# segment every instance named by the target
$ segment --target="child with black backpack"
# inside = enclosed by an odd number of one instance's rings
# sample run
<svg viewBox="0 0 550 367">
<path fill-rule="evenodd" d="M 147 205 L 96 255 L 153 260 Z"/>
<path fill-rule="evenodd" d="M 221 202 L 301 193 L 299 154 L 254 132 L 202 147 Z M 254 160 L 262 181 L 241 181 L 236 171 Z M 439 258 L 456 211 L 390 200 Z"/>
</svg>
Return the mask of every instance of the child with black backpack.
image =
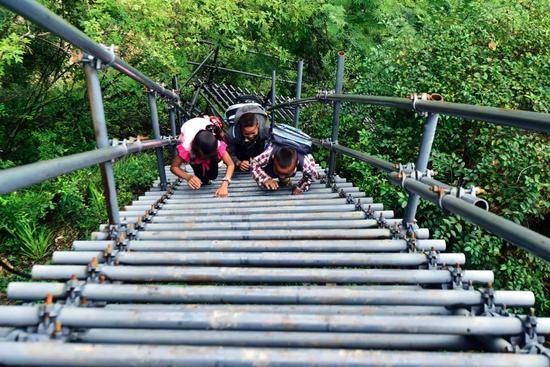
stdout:
<svg viewBox="0 0 550 367">
<path fill-rule="evenodd" d="M 280 187 L 292 187 L 292 195 L 299 195 L 309 190 L 311 184 L 317 177 L 316 165 L 311 153 L 311 138 L 299 130 L 286 125 L 277 124 L 273 124 L 271 133 L 270 144 L 264 152 L 251 160 L 252 176 L 260 187 L 269 190 L 276 190 Z M 291 179 L 295 175 L 297 171 L 302 171 L 303 175 L 296 185 L 293 186 Z"/>
<path fill-rule="evenodd" d="M 242 171 L 248 171 L 250 168 L 250 160 L 263 152 L 270 134 L 270 127 L 266 112 L 259 104 L 253 103 L 247 103 L 231 106 L 228 111 L 236 109 L 236 112 L 228 118 L 229 126 L 226 137 L 227 138 L 228 150 L 237 168 Z M 226 116 L 229 115 L 226 111 Z"/>
<path fill-rule="evenodd" d="M 192 189 L 198 189 L 216 179 L 218 175 L 218 162 L 223 160 L 227 167 L 226 175 L 222 180 L 222 184 L 215 192 L 215 196 L 222 197 L 228 196 L 228 189 L 234 169 L 234 164 L 227 150 L 227 146 L 223 138 L 223 131 L 221 127 L 221 121 L 213 121 L 214 118 L 207 116 L 190 119 L 182 125 L 181 132 L 179 139 L 180 143 L 176 146 L 178 154 L 175 157 L 171 165 L 171 172 L 188 182 L 188 186 Z M 187 172 L 179 167 L 185 163 L 189 163 L 193 169 L 194 175 Z"/>
</svg>

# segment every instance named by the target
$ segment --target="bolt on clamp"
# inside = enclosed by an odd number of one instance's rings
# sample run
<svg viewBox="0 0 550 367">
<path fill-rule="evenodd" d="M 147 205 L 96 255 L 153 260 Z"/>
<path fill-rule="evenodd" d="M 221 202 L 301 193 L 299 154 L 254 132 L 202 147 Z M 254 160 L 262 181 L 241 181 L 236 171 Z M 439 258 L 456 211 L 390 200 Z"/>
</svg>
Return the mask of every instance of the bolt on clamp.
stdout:
<svg viewBox="0 0 550 367">
<path fill-rule="evenodd" d="M 61 323 L 57 319 L 61 310 L 63 305 L 59 303 L 53 303 L 53 298 L 52 294 L 47 294 L 44 304 L 39 305 L 38 313 L 39 317 L 39 322 L 36 330 L 37 334 L 47 335 L 54 338 L 60 334 L 62 330 Z"/>
<path fill-rule="evenodd" d="M 428 115 L 428 113 L 423 111 L 419 111 L 417 107 L 417 103 L 419 100 L 424 101 L 430 101 L 443 102 L 444 100 L 443 96 L 441 94 L 433 93 L 432 94 L 428 93 L 422 93 L 418 94 L 416 93 L 412 93 L 409 97 L 413 102 L 413 107 L 414 111 L 418 113 L 421 117 L 424 117 Z"/>
<path fill-rule="evenodd" d="M 401 226 L 397 223 L 393 223 L 392 225 L 388 226 L 388 228 L 390 231 L 390 237 L 393 239 L 403 239 L 404 237 L 403 232 Z"/>
<path fill-rule="evenodd" d="M 65 304 L 68 304 L 77 306 L 82 304 L 86 304 L 86 299 L 82 295 L 82 291 L 81 282 L 77 278 L 76 274 L 72 274 L 70 278 L 67 282 L 65 286 L 66 295 L 65 298 Z"/>
<path fill-rule="evenodd" d="M 407 245 L 407 249 L 409 253 L 412 253 L 417 252 L 417 239 L 416 232 L 413 231 L 411 234 L 406 236 L 405 239 Z"/>
<path fill-rule="evenodd" d="M 388 228 L 388 224 L 385 217 L 384 217 L 382 212 L 381 212 L 378 219 L 377 218 L 378 227 L 381 228 Z M 372 215 L 374 216 L 374 211 Z M 373 208 L 369 209 L 372 210 L 372 209 Z"/>
<path fill-rule="evenodd" d="M 438 206 L 443 209 L 442 203 L 442 199 L 447 195 L 451 195 L 461 199 L 464 199 L 471 203 L 482 201 L 485 205 L 485 210 L 488 210 L 489 205 L 486 201 L 482 200 L 477 200 L 477 194 L 481 194 L 485 192 L 483 189 L 474 186 L 469 188 L 455 187 L 446 187 L 435 185 L 430 188 L 431 191 L 438 194 Z"/>
<path fill-rule="evenodd" d="M 327 174 L 326 170 L 321 171 L 317 172 L 317 176 L 321 184 L 322 183 L 326 183 L 327 175 Z"/>
<path fill-rule="evenodd" d="M 361 199 L 359 198 L 352 198 L 350 193 L 351 201 L 350 203 L 350 199 L 348 196 L 348 203 L 353 204 L 354 204 L 356 212 L 357 211 L 361 211 L 365 214 L 365 219 L 372 219 L 374 213 L 371 209 L 371 205 L 368 206 L 368 209 L 365 209 L 363 204 L 361 203 Z"/>
<path fill-rule="evenodd" d="M 550 349 L 545 347 L 545 340 L 544 336 L 539 336 L 537 333 L 537 319 L 535 316 L 535 312 L 534 308 L 530 308 L 530 314 L 526 316 L 517 315 L 516 317 L 522 322 L 523 330 L 522 334 L 511 338 L 512 345 L 516 353 L 533 354 L 541 354 L 550 358 Z"/>
<path fill-rule="evenodd" d="M 105 50 L 109 52 L 109 60 L 103 60 L 92 55 L 86 53 L 72 52 L 72 55 L 70 61 L 74 63 L 79 62 L 83 63 L 87 63 L 97 70 L 104 70 L 108 66 L 112 65 L 116 61 L 115 46 L 113 45 L 109 46 L 103 45 L 105 44 L 100 44 Z"/>
<path fill-rule="evenodd" d="M 108 244 L 104 251 L 102 253 L 103 262 L 110 265 L 110 264 L 114 263 L 115 259 L 113 255 L 113 248 L 112 244 Z"/>
<path fill-rule="evenodd" d="M 462 269 L 459 264 L 456 264 L 453 268 L 453 266 L 448 267 L 448 271 L 449 271 L 451 276 L 451 280 L 450 285 L 452 289 L 464 288 L 463 277 L 464 273 Z"/>
<path fill-rule="evenodd" d="M 502 315 L 497 307 L 496 307 L 494 299 L 495 293 L 492 282 L 489 282 L 486 288 L 482 290 L 483 308 L 482 314 L 485 315 L 498 316 Z"/>
<path fill-rule="evenodd" d="M 428 251 L 424 252 L 425 256 L 426 254 L 428 269 L 431 270 L 435 270 L 439 269 L 439 251 L 436 250 L 434 246 Z"/>
<path fill-rule="evenodd" d="M 127 232 L 126 231 L 123 231 L 119 232 L 116 238 L 116 249 L 119 251 L 123 251 L 127 250 L 127 248 L 129 240 L 127 236 Z"/>
<path fill-rule="evenodd" d="M 420 181 L 421 178 L 431 178 L 435 176 L 436 172 L 432 170 L 427 169 L 424 171 L 420 171 L 415 169 L 415 163 L 408 163 L 404 165 L 400 163 L 396 165 L 397 177 L 400 181 L 403 188 L 404 188 L 404 184 L 406 179 L 408 178 Z"/>
<path fill-rule="evenodd" d="M 125 139 L 120 140 L 116 138 L 111 139 L 110 142 L 112 147 L 121 146 L 125 147 L 126 148 L 128 144 L 136 142 L 139 142 L 139 137 L 137 138 L 133 138 L 133 137 L 129 139 L 123 138 Z"/>
<path fill-rule="evenodd" d="M 420 96 L 416 93 L 413 93 L 410 97 L 410 98 L 413 102 L 412 109 L 420 115 L 418 116 L 424 117 L 428 115 L 427 112 L 423 112 L 418 110 L 416 105 L 418 100 L 428 100 L 427 96 L 429 95 L 426 93 L 421 93 Z"/>
<path fill-rule="evenodd" d="M 87 277 L 86 281 L 89 282 L 93 283 L 97 283 L 100 275 L 99 264 L 97 257 L 93 257 L 89 264 L 87 266 L 87 270 L 86 268 L 87 273 Z"/>
<path fill-rule="evenodd" d="M 409 223 L 406 225 L 406 229 L 405 231 L 401 230 L 400 232 L 400 236 L 396 238 L 404 239 L 406 242 L 408 251 L 411 252 L 417 252 L 417 236 L 416 229 L 418 228 L 415 223 Z"/>
<path fill-rule="evenodd" d="M 158 95 L 157 91 L 153 89 L 148 87 L 149 86 L 144 86 L 143 91 L 144 89 L 144 92 L 148 94 L 153 94 L 156 98 Z"/>
<path fill-rule="evenodd" d="M 379 223 L 383 222 L 383 228 L 387 228 L 390 229 L 391 237 L 393 239 L 398 239 L 408 241 L 414 239 L 415 244 L 418 236 L 417 231 L 420 228 L 414 223 L 409 223 L 405 225 L 401 222 L 394 222 L 390 225 L 388 225 L 386 220 L 383 216 L 383 214 L 381 211 Z"/>
</svg>

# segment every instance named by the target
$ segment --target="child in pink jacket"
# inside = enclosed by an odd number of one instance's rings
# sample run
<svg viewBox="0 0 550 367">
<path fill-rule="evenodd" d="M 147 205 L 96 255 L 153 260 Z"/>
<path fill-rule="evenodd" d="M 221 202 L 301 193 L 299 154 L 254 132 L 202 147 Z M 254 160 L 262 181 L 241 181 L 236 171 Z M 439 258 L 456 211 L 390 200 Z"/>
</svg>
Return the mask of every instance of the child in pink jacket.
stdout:
<svg viewBox="0 0 550 367">
<path fill-rule="evenodd" d="M 181 133 L 179 139 L 181 143 L 176 146 L 178 154 L 175 157 L 171 165 L 171 172 L 188 182 L 189 187 L 196 190 L 216 179 L 218 175 L 218 161 L 223 160 L 227 167 L 226 175 L 222 180 L 222 184 L 215 192 L 215 196 L 224 197 L 228 196 L 228 189 L 234 169 L 234 164 L 227 150 L 227 145 L 223 140 L 223 132 L 220 126 L 213 123 L 209 117 L 205 116 L 191 119 L 184 123 L 181 129 Z M 191 164 L 194 174 L 188 173 L 179 167 L 185 163 Z"/>
</svg>

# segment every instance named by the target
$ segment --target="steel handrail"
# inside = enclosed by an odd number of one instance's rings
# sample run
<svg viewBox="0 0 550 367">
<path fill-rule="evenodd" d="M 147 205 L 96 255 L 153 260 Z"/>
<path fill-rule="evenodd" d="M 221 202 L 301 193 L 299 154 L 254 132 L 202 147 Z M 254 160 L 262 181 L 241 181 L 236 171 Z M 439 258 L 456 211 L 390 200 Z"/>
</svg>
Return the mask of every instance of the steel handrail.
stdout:
<svg viewBox="0 0 550 367">
<path fill-rule="evenodd" d="M 0 194 L 6 194 L 58 176 L 101 163 L 113 160 L 131 154 L 168 145 L 174 145 L 178 143 L 177 139 L 171 138 L 150 140 L 126 144 L 124 143 L 113 146 L 93 150 L 53 159 L 40 161 L 33 163 L 6 169 L 0 171 Z"/>
<path fill-rule="evenodd" d="M 474 223 L 492 233 L 517 246 L 529 251 L 545 260 L 550 262 L 550 239 L 536 232 L 481 208 L 465 200 L 452 195 L 434 191 L 434 186 L 425 182 L 440 182 L 433 180 L 424 180 L 405 177 L 397 170 L 398 165 L 337 144 L 317 139 L 313 139 L 314 144 L 353 158 L 366 163 L 388 174 L 391 183 L 402 187 L 411 193 L 413 193 L 438 205 L 443 209 L 448 211 Z"/>
<path fill-rule="evenodd" d="M 375 106 L 379 106 L 390 107 L 418 112 L 435 113 L 443 115 L 458 117 L 469 120 L 478 120 L 530 130 L 546 133 L 550 133 L 550 114 L 546 113 L 520 110 L 515 110 L 483 106 L 479 106 L 457 103 L 423 100 L 414 100 L 405 98 L 346 94 L 323 94 L 321 93 L 316 96 L 291 101 L 273 106 L 267 109 L 272 110 L 317 102 L 330 101 L 351 102 Z"/>
</svg>

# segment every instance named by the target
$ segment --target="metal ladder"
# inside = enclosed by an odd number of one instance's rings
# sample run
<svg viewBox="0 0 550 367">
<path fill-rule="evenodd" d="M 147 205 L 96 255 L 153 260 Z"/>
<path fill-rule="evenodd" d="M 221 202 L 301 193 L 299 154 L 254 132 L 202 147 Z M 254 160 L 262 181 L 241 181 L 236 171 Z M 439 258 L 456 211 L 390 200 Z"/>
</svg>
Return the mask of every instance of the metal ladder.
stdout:
<svg viewBox="0 0 550 367">
<path fill-rule="evenodd" d="M 103 225 L 90 241 L 74 241 L 73 251 L 55 251 L 51 265 L 34 265 L 31 275 L 36 282 L 14 282 L 8 286 L 9 299 L 29 302 L 18 306 L 0 306 L 0 324 L 5 338 L 0 343 L 0 365 L 187 365 L 199 366 L 242 365 L 465 366 L 549 366 L 546 355 L 499 353 L 517 349 L 519 345 L 541 348 L 539 335 L 550 333 L 550 319 L 506 316 L 506 307 L 530 307 L 535 303 L 532 292 L 492 290 L 493 272 L 460 269 L 466 258 L 461 253 L 444 253 L 445 241 L 429 238 L 428 230 L 420 229 L 411 238 L 395 229 L 393 213 L 339 176 L 331 186 L 318 181 L 303 196 L 291 196 L 289 190 L 263 192 L 248 174 L 236 173 L 228 198 L 215 199 L 212 194 L 219 181 L 193 192 L 166 169 L 170 187 L 162 192 L 157 184 L 120 213 L 129 228 L 114 240 L 107 240 L 110 227 Z M 350 197 L 361 199 L 361 206 L 351 203 Z M 524 343 L 512 343 L 511 335 Z"/>
</svg>

